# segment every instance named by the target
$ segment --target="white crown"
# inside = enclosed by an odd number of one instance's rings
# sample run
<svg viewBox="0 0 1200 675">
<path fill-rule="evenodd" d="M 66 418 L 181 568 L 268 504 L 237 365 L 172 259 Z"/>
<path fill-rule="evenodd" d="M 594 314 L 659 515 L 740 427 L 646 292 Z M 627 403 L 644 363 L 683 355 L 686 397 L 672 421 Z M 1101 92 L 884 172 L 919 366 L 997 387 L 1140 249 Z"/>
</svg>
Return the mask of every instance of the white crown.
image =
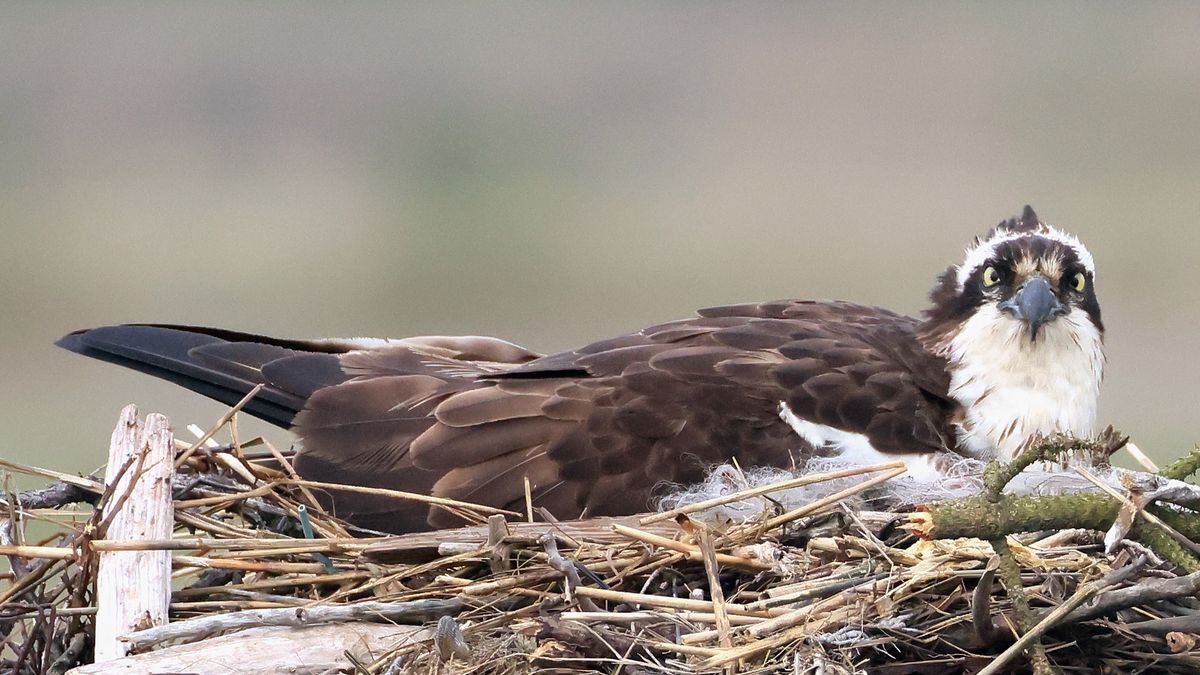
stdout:
<svg viewBox="0 0 1200 675">
<path fill-rule="evenodd" d="M 1084 245 L 1075 236 L 1043 223 L 1039 223 L 1035 229 L 1023 231 L 1014 231 L 998 228 L 986 239 L 978 239 L 967 249 L 964 261 L 957 269 L 957 283 L 960 290 L 974 271 L 993 257 L 996 248 L 1005 243 L 1027 237 L 1040 237 L 1058 242 L 1072 249 L 1087 271 L 1095 277 L 1095 266 L 1093 257 Z"/>
</svg>

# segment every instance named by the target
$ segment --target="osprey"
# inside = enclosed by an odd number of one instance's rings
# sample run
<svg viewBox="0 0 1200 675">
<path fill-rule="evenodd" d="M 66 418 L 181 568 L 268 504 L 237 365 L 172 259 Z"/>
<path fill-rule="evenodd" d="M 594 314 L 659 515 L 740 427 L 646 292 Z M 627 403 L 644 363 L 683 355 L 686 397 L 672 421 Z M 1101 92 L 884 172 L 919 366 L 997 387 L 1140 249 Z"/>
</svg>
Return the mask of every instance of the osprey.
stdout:
<svg viewBox="0 0 1200 675">
<path fill-rule="evenodd" d="M 1078 239 L 1042 222 L 1028 206 L 1021 216 L 1004 221 L 971 244 L 962 263 L 941 274 L 922 319 L 842 301 L 789 300 L 703 309 L 693 318 L 674 321 L 570 351 L 545 356 L 500 339 L 473 336 L 366 339 L 286 340 L 216 329 L 161 325 L 119 325 L 70 333 L 58 345 L 161 377 L 229 405 L 261 383 L 266 386 L 243 410 L 296 433 L 301 443 L 295 469 L 311 479 L 409 491 L 522 510 L 528 478 L 534 502 L 559 518 L 633 513 L 649 509 L 660 485 L 698 483 L 709 466 L 735 459 L 743 466 L 796 467 L 812 457 L 839 457 L 852 464 L 902 458 L 913 474 L 935 481 L 951 462 L 965 457 L 1009 459 L 1037 434 L 1062 432 L 1085 438 L 1093 434 L 1104 358 L 1093 258 Z M 338 514 L 367 529 L 402 532 L 459 524 L 453 513 L 421 503 L 339 492 L 331 504 Z"/>
</svg>

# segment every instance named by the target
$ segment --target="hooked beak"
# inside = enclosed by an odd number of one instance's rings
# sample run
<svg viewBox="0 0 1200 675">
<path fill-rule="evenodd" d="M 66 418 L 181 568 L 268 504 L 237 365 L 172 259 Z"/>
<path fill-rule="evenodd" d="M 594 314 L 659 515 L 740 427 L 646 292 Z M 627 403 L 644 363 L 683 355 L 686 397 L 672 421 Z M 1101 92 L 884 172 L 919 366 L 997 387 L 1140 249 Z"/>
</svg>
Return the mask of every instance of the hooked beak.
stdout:
<svg viewBox="0 0 1200 675">
<path fill-rule="evenodd" d="M 998 304 L 999 309 L 1026 323 L 1029 326 L 1031 341 L 1035 342 L 1041 326 L 1068 312 L 1068 307 L 1058 300 L 1048 280 L 1040 276 L 1029 279 L 1012 297 Z"/>
</svg>

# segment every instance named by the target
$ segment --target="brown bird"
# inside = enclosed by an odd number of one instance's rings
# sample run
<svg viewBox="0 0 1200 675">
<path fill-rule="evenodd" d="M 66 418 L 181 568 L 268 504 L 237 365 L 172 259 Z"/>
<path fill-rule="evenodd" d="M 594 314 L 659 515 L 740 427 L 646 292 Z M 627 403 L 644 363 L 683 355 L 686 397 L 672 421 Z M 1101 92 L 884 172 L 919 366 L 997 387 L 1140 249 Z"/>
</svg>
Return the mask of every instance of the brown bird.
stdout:
<svg viewBox="0 0 1200 675">
<path fill-rule="evenodd" d="M 318 480 L 406 490 L 523 511 L 525 478 L 532 486 L 533 501 L 559 518 L 627 514 L 647 510 L 664 485 L 696 483 L 710 466 L 735 459 L 743 466 L 797 467 L 813 456 L 839 456 L 851 464 L 903 458 L 913 474 L 935 482 L 947 463 L 962 456 L 1009 458 L 1037 433 L 1093 434 L 1103 365 L 1102 329 L 1092 256 L 1076 238 L 1044 224 L 1028 206 L 1020 217 L 1004 221 L 969 246 L 964 262 L 941 274 L 922 320 L 848 302 L 793 300 L 709 308 L 689 317 L 547 357 L 493 337 L 286 340 L 216 329 L 161 325 L 122 325 L 72 332 L 57 344 L 72 351 L 147 372 L 231 405 L 260 383 L 266 385 L 244 411 L 295 432 L 301 443 L 295 466 L 302 475 Z M 339 492 L 332 503 L 338 514 L 367 529 L 400 532 L 460 524 L 453 514 L 424 504 Z"/>
</svg>

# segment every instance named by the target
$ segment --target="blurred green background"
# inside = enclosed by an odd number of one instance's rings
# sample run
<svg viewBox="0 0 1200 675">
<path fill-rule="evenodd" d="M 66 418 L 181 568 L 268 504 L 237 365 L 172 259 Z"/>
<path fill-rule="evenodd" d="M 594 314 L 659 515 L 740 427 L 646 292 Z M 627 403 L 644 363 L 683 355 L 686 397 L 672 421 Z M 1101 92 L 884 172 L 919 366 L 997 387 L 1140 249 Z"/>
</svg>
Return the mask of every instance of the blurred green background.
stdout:
<svg viewBox="0 0 1200 675">
<path fill-rule="evenodd" d="M 958 259 L 970 238 L 1031 202 L 1044 218 L 1084 237 L 1097 259 L 1110 356 L 1102 418 L 1128 431 L 1158 460 L 1177 455 L 1200 439 L 1197 411 L 1200 211 L 1200 6 L 1188 3 L 800 4 L 658 2 L 654 3 L 355 4 L 281 3 L 5 3 L 0 10 L 0 374 L 0 456 L 64 470 L 89 470 L 103 461 L 109 432 L 125 402 L 207 427 L 223 408 L 158 381 L 55 349 L 52 341 L 71 329 L 127 321 L 195 323 L 290 337 L 494 333 L 539 350 L 559 350 L 688 314 L 699 306 L 782 297 L 840 297 L 917 313 L 936 274 Z"/>
</svg>

